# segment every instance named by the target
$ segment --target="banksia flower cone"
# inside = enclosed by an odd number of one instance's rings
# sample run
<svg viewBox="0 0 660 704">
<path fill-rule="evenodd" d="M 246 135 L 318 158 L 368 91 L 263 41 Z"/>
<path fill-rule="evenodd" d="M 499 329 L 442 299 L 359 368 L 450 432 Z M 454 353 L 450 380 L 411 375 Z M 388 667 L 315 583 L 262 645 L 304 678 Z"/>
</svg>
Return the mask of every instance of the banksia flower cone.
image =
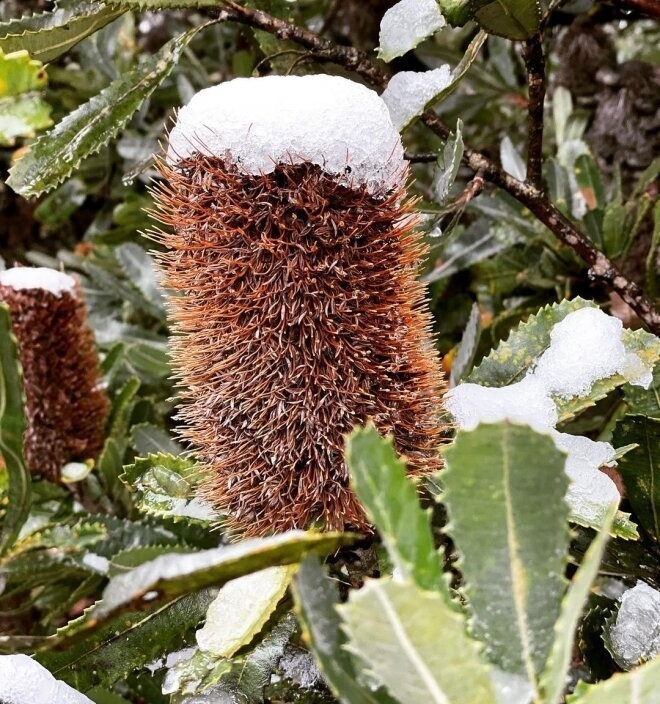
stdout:
<svg viewBox="0 0 660 704">
<path fill-rule="evenodd" d="M 207 465 L 200 492 L 226 516 L 230 525 L 252 536 L 318 524 L 328 529 L 367 528 L 365 515 L 351 491 L 343 456 L 344 434 L 370 418 L 382 433 L 392 433 L 412 472 L 427 473 L 439 468 L 441 369 L 432 341 L 423 285 L 415 278 L 425 250 L 405 194 L 406 168 L 399 139 L 377 94 L 345 79 L 316 76 L 238 80 L 201 93 L 181 113 L 170 138 L 170 155 L 160 169 L 166 181 L 156 189 L 157 218 L 172 230 L 151 234 L 165 246 L 160 261 L 166 284 L 173 292 L 169 302 L 175 333 L 171 354 L 187 403 L 181 407 L 182 433 Z M 210 90 L 231 113 L 213 120 L 213 131 L 189 131 Z M 251 101 L 255 92 L 264 103 L 260 113 L 241 114 L 241 100 Z M 269 108 L 268 97 L 274 84 L 281 102 Z M 372 130 L 366 147 L 362 130 Z"/>
<path fill-rule="evenodd" d="M 9 307 L 13 331 L 17 339 L 19 356 L 22 367 L 26 402 L 27 427 L 24 439 L 24 451 L 26 462 L 31 472 L 42 475 L 52 481 L 59 481 L 62 466 L 71 461 L 83 461 L 97 457 L 103 445 L 109 402 L 101 386 L 101 376 L 92 334 L 86 322 L 86 313 L 81 291 L 73 278 L 51 269 L 18 267 L 0 273 L 0 297 Z"/>
</svg>

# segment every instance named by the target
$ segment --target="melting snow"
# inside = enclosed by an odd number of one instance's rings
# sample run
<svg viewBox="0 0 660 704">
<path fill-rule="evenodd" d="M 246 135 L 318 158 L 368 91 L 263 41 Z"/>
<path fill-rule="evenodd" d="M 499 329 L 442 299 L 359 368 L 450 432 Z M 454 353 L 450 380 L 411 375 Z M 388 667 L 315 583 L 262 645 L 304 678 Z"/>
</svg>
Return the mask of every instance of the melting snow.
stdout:
<svg viewBox="0 0 660 704">
<path fill-rule="evenodd" d="M 539 358 L 534 369 L 520 382 L 503 387 L 485 387 L 469 383 L 460 384 L 448 393 L 445 405 L 461 429 L 472 430 L 480 423 L 493 423 L 505 420 L 527 424 L 538 432 L 551 433 L 557 447 L 567 453 L 566 471 L 571 480 L 566 498 L 574 516 L 590 521 L 599 521 L 608 506 L 620 500 L 618 489 L 612 480 L 598 469 L 603 466 L 614 465 L 615 450 L 609 443 L 592 441 L 588 438 L 556 432 L 555 427 L 558 416 L 553 396 L 571 398 L 587 394 L 596 381 L 617 374 L 623 375 L 629 382 L 648 387 L 652 379 L 652 373 L 635 353 L 626 350 L 622 337 L 623 327 L 620 321 L 595 308 L 583 308 L 568 315 L 552 329 L 550 346 Z"/>
<path fill-rule="evenodd" d="M 436 0 L 401 0 L 384 14 L 380 27 L 380 38 L 379 57 L 387 61 L 404 54 L 416 46 L 427 37 L 446 25 L 446 21 L 441 13 Z"/>
<path fill-rule="evenodd" d="M 452 76 L 450 66 L 445 64 L 439 68 L 422 72 L 399 72 L 392 77 L 381 97 L 388 107 L 394 127 L 399 130 L 406 126 L 412 119 L 423 112 L 427 104 L 452 83 Z"/>
<path fill-rule="evenodd" d="M 167 160 L 173 164 L 195 152 L 227 159 L 249 174 L 271 173 L 279 163 L 294 164 L 306 162 L 317 164 L 343 184 L 352 187 L 365 185 L 371 194 L 380 194 L 398 185 L 405 172 L 404 152 L 398 133 L 393 126 L 386 105 L 374 91 L 342 77 L 323 75 L 307 76 L 272 76 L 257 78 L 239 78 L 200 91 L 179 111 L 177 121 L 170 134 Z"/>
<path fill-rule="evenodd" d="M 460 384 L 448 393 L 445 404 L 461 429 L 472 430 L 480 423 L 494 423 L 506 420 L 527 424 L 540 433 L 554 427 L 558 419 L 557 410 L 554 402 L 542 384 L 532 377 L 527 377 L 520 382 L 504 387 L 486 387 L 471 383 Z"/>
<path fill-rule="evenodd" d="M 565 399 L 588 394 L 595 382 L 620 373 L 631 383 L 648 387 L 652 377 L 651 370 L 646 369 L 639 357 L 633 353 L 627 353 L 622 339 L 623 325 L 619 319 L 606 314 L 598 308 L 587 307 L 570 313 L 565 319 L 555 325 L 551 333 L 551 346 L 538 360 L 532 375 L 543 382 L 548 391 Z"/>
<path fill-rule="evenodd" d="M 107 574 L 109 569 L 110 563 L 106 557 L 93 553 L 86 553 L 82 559 L 82 563 L 89 568 L 102 574 Z"/>
<path fill-rule="evenodd" d="M 636 586 L 626 591 L 620 598 L 621 604 L 616 617 L 616 621 L 610 632 L 610 646 L 618 663 L 627 669 L 631 668 L 640 663 L 648 661 L 660 654 L 660 591 L 654 589 L 643 582 L 639 581 Z"/>
<path fill-rule="evenodd" d="M 38 289 L 45 290 L 59 297 L 64 292 L 73 293 L 76 281 L 70 276 L 57 270 L 45 267 L 14 267 L 0 272 L 0 284 L 19 290 L 30 289 Z"/>
<path fill-rule="evenodd" d="M 36 661 L 26 655 L 20 654 L 0 656 L 0 701 L 4 704 L 93 704 L 89 698 L 73 689 L 67 684 L 54 678 L 50 672 Z"/>
</svg>

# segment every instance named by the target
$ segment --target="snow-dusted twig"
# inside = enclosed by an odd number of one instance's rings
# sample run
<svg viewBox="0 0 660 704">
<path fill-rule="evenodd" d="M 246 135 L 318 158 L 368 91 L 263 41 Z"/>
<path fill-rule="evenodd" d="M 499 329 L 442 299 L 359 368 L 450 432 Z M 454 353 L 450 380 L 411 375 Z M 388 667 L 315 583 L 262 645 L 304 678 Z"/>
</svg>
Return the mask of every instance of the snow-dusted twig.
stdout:
<svg viewBox="0 0 660 704">
<path fill-rule="evenodd" d="M 553 205 L 542 191 L 531 183 L 520 181 L 509 175 L 494 162 L 482 153 L 465 144 L 463 159 L 474 172 L 483 174 L 483 178 L 506 191 L 534 214 L 560 241 L 574 250 L 590 267 L 590 275 L 601 280 L 610 288 L 618 293 L 631 307 L 651 331 L 660 335 L 660 315 L 649 298 L 637 284 L 627 279 L 615 265 L 578 228 Z M 338 45 L 312 31 L 277 18 L 265 12 L 240 5 L 232 0 L 223 0 L 224 7 L 216 16 L 218 20 L 233 21 L 268 32 L 281 39 L 294 41 L 312 51 L 322 59 L 335 63 L 359 75 L 372 86 L 384 89 L 390 77 L 367 54 L 354 47 Z M 436 134 L 445 140 L 450 136 L 451 130 L 433 111 L 426 111 L 422 116 L 423 123 Z"/>
</svg>

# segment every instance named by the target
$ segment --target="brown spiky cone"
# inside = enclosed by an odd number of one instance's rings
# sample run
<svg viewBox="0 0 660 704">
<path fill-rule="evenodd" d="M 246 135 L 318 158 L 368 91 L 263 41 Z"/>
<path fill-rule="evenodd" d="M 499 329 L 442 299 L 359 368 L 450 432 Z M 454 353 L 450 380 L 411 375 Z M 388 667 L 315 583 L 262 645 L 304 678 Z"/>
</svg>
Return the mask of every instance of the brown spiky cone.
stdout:
<svg viewBox="0 0 660 704">
<path fill-rule="evenodd" d="M 356 425 L 371 419 L 382 433 L 392 433 L 412 472 L 429 473 L 439 467 L 438 448 L 443 427 L 439 417 L 443 378 L 430 332 L 431 320 L 418 270 L 426 251 L 405 193 L 405 173 L 398 188 L 378 199 L 364 188 L 344 188 L 314 164 L 278 165 L 270 175 L 241 175 L 234 166 L 197 152 L 171 167 L 160 164 L 166 183 L 156 187 L 157 218 L 172 231 L 151 233 L 167 250 L 159 257 L 166 284 L 173 292 L 168 302 L 175 331 L 171 353 L 186 403 L 179 410 L 183 434 L 207 466 L 201 493 L 228 517 L 229 524 L 251 536 L 309 526 L 316 521 L 328 529 L 368 528 L 363 511 L 348 486 L 348 473 L 343 458 L 344 436 Z"/>
<path fill-rule="evenodd" d="M 13 331 L 17 339 L 25 392 L 27 428 L 24 438 L 24 451 L 26 462 L 31 472 L 42 475 L 52 481 L 59 481 L 62 466 L 71 461 L 83 461 L 95 458 L 102 449 L 109 406 L 102 382 L 98 358 L 92 333 L 86 322 L 86 310 L 79 285 L 71 292 L 63 291 L 58 295 L 41 288 L 20 289 L 0 284 L 0 297 L 9 307 Z"/>
</svg>

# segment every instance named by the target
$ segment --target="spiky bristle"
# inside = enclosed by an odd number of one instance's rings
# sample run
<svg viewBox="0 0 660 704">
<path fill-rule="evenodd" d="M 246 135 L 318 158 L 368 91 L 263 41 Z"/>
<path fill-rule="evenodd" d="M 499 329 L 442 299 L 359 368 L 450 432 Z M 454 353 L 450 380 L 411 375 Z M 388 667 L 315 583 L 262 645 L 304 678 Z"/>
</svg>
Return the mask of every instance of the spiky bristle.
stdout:
<svg viewBox="0 0 660 704">
<path fill-rule="evenodd" d="M 24 439 L 24 450 L 26 462 L 31 472 L 42 475 L 52 481 L 59 481 L 61 467 L 69 461 L 95 459 L 103 445 L 109 405 L 106 394 L 101 387 L 101 376 L 93 336 L 86 322 L 86 312 L 81 290 L 77 286 L 75 293 L 63 292 L 58 295 L 43 289 L 19 289 L 0 284 L 0 300 L 6 302 L 10 311 L 13 331 L 17 338 L 19 356 L 22 367 L 26 400 L 27 427 Z"/>
<path fill-rule="evenodd" d="M 439 416 L 443 378 L 432 340 L 424 287 L 415 277 L 426 250 L 402 186 L 379 200 L 363 187 L 352 189 L 340 185 L 316 165 L 278 165 L 273 172 L 262 176 L 244 175 L 221 159 L 194 154 L 171 168 L 161 163 L 161 171 L 167 182 L 156 187 L 157 218 L 174 231 L 151 233 L 167 250 L 159 256 L 165 283 L 173 292 L 168 302 L 175 333 L 171 352 L 185 403 L 179 411 L 183 434 L 208 467 L 201 485 L 203 495 L 228 516 L 229 524 L 252 536 L 320 523 L 328 529 L 368 528 L 365 515 L 348 486 L 348 473 L 343 458 L 344 435 L 356 424 L 372 419 L 381 433 L 391 433 L 413 472 L 426 474 L 440 467 L 438 451 L 443 429 Z"/>
</svg>

